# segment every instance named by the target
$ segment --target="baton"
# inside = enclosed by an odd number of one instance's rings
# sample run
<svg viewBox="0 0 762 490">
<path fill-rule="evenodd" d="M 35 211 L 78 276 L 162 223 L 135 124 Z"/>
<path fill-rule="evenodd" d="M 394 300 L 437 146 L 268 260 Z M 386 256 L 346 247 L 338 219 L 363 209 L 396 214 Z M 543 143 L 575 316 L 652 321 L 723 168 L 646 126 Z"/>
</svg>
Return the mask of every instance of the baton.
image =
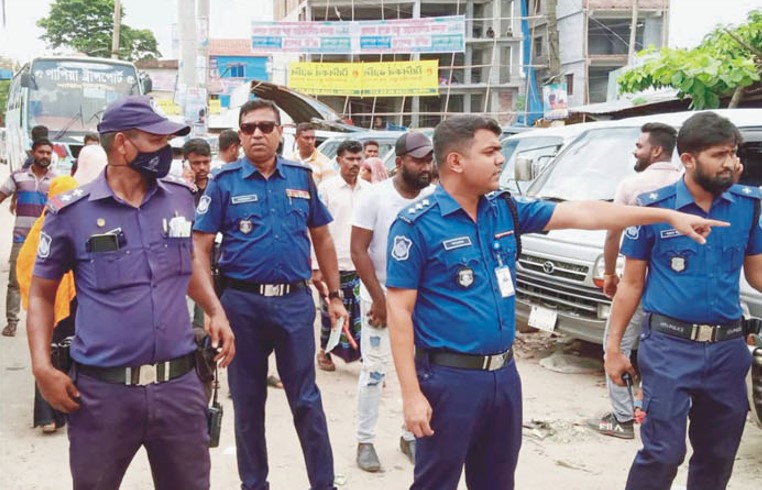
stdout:
<svg viewBox="0 0 762 490">
<path fill-rule="evenodd" d="M 622 373 L 622 379 L 625 381 L 628 392 L 633 413 L 633 417 L 635 413 L 635 406 L 633 392 L 633 381 L 631 376 L 628 372 Z"/>
</svg>

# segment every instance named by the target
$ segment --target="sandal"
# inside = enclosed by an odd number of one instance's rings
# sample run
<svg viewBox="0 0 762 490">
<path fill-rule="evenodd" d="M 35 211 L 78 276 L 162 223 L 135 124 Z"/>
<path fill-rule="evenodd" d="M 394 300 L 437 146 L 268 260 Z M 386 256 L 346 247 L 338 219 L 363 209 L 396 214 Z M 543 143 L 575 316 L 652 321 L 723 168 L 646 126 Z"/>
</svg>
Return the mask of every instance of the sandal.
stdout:
<svg viewBox="0 0 762 490">
<path fill-rule="evenodd" d="M 17 329 L 17 325 L 15 324 L 10 323 L 5 326 L 1 333 L 3 336 L 10 337 L 14 337 L 16 333 Z"/>
<path fill-rule="evenodd" d="M 336 371 L 336 367 L 331 358 L 330 354 L 326 354 L 321 348 L 316 357 L 317 363 L 320 370 L 331 372 Z"/>
<path fill-rule="evenodd" d="M 267 378 L 267 386 L 270 387 L 279 389 L 283 389 L 283 384 L 282 382 L 277 376 L 273 375 L 269 375 Z"/>
<path fill-rule="evenodd" d="M 56 432 L 58 427 L 57 426 L 55 422 L 51 422 L 42 426 L 42 432 L 45 434 L 51 434 Z"/>
</svg>

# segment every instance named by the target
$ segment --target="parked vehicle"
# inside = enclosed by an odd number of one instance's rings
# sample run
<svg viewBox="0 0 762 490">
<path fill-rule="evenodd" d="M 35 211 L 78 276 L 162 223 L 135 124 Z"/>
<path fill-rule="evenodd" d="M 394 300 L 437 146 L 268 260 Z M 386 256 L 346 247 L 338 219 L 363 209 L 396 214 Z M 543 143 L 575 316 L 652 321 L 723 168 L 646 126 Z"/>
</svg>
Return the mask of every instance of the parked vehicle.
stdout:
<svg viewBox="0 0 762 490">
<path fill-rule="evenodd" d="M 539 128 L 513 134 L 501 140 L 502 152 L 505 162 L 500 179 L 501 188 L 508 189 L 513 195 L 522 195 L 535 179 L 517 179 L 515 173 L 517 159 L 531 159 L 532 174 L 536 177 L 565 145 L 591 125 L 575 124 L 574 125 L 544 128 Z"/>
<path fill-rule="evenodd" d="M 517 268 L 517 321 L 526 322 L 540 318 L 547 319 L 539 325 L 548 330 L 558 330 L 580 339 L 600 344 L 612 302 L 602 294 L 603 272 L 602 249 L 605 231 L 560 230 L 541 235 L 527 235 L 523 242 L 523 252 Z M 677 126 L 694 113 L 684 112 L 597 123 L 580 134 L 559 153 L 526 192 L 528 196 L 557 201 L 594 199 L 612 200 L 617 186 L 624 177 L 634 172 L 632 150 L 639 135 L 641 124 L 656 120 Z M 740 151 L 744 157 L 745 170 L 742 183 L 759 186 L 762 181 L 762 162 L 759 151 L 753 151 L 762 141 L 762 110 L 754 109 L 717 111 L 735 122 L 744 135 L 746 141 Z M 752 316 L 762 318 L 762 297 L 742 281 L 742 301 Z M 516 170 L 517 175 L 532 175 L 532 160 L 522 160 Z M 618 269 L 622 268 L 624 260 L 620 257 Z"/>
</svg>

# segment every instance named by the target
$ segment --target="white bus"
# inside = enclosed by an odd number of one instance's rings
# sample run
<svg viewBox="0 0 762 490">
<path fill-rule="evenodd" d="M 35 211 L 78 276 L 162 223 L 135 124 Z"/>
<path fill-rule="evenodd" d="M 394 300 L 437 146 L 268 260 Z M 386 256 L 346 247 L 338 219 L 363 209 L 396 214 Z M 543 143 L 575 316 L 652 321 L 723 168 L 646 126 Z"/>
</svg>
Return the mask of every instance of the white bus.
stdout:
<svg viewBox="0 0 762 490">
<path fill-rule="evenodd" d="M 6 117 L 7 157 L 12 171 L 21 168 L 31 146 L 31 129 L 38 125 L 46 126 L 58 158 L 59 169 L 65 170 L 70 167 L 83 145 L 84 135 L 88 132 L 96 132 L 100 116 L 108 104 L 122 96 L 142 94 L 142 90 L 137 70 L 132 63 L 111 59 L 83 57 L 39 57 L 26 64 L 14 75 L 10 87 Z"/>
</svg>

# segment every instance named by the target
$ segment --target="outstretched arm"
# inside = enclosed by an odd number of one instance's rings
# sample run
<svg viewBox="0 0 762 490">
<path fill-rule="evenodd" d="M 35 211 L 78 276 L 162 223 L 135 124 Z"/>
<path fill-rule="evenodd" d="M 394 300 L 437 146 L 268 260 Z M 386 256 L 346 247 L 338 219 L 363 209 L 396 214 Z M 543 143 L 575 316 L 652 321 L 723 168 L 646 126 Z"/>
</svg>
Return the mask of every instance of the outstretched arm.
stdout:
<svg viewBox="0 0 762 490">
<path fill-rule="evenodd" d="M 555 209 L 551 218 L 544 230 L 548 230 L 572 228 L 593 230 L 598 229 L 621 229 L 631 226 L 646 225 L 661 222 L 668 222 L 681 234 L 688 236 L 701 244 L 705 243 L 705 238 L 710 232 L 712 226 L 730 226 L 727 222 L 701 218 L 701 217 L 668 209 L 619 205 L 601 201 L 568 201 L 559 204 Z"/>
</svg>

